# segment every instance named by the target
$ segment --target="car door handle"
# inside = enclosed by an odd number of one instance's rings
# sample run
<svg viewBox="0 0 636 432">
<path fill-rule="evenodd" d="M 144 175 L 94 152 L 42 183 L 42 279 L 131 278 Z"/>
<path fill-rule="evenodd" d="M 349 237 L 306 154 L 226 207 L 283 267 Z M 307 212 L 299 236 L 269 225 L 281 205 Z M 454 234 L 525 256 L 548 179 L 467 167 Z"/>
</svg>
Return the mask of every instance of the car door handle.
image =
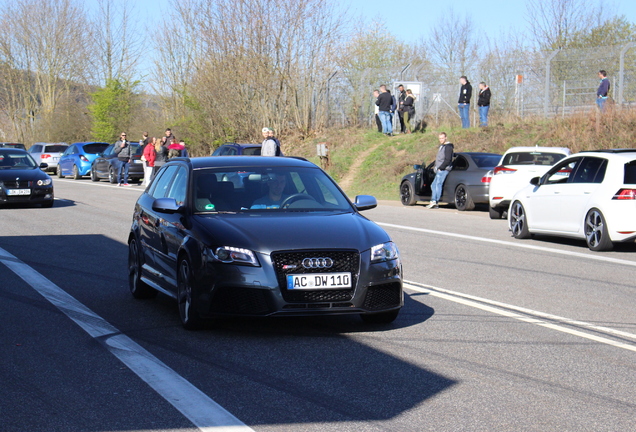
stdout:
<svg viewBox="0 0 636 432">
<path fill-rule="evenodd" d="M 591 194 L 591 192 L 587 191 L 585 191 L 584 194 Z"/>
<path fill-rule="evenodd" d="M 554 191 L 554 194 L 560 194 L 560 191 Z"/>
</svg>

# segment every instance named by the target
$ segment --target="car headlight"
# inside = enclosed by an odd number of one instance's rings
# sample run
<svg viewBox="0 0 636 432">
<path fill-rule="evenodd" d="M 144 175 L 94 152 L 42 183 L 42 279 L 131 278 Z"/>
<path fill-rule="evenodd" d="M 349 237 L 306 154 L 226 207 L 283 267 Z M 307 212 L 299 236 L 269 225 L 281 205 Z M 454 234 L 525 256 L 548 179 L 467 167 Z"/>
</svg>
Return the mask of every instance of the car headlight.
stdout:
<svg viewBox="0 0 636 432">
<path fill-rule="evenodd" d="M 393 260 L 399 258 L 399 252 L 397 246 L 392 242 L 388 242 L 381 244 L 377 245 L 371 248 L 371 263 L 375 263 Z"/>
<path fill-rule="evenodd" d="M 246 249 L 227 246 L 219 247 L 212 252 L 210 251 L 213 258 L 218 261 L 225 263 L 243 264 L 244 265 L 259 266 L 259 263 L 253 251 Z"/>
<path fill-rule="evenodd" d="M 37 181 L 37 185 L 40 186 L 47 186 L 51 184 L 52 182 L 52 181 L 49 177 L 48 179 L 40 180 Z"/>
</svg>

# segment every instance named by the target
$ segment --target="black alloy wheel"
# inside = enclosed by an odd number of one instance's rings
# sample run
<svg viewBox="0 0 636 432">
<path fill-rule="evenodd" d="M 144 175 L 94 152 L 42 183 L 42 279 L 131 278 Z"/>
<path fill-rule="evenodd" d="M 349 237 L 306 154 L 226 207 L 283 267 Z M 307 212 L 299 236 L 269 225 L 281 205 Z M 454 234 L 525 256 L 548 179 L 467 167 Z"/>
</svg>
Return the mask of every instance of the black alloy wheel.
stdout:
<svg viewBox="0 0 636 432">
<path fill-rule="evenodd" d="M 99 182 L 100 180 L 100 179 L 97 175 L 94 167 L 92 167 L 90 173 L 90 177 L 91 181 L 95 182 Z"/>
<path fill-rule="evenodd" d="M 460 183 L 457 187 L 455 191 L 455 195 L 454 199 L 457 210 L 462 211 L 469 211 L 474 209 L 475 205 L 471 196 L 466 186 Z"/>
<path fill-rule="evenodd" d="M 588 248 L 593 251 L 608 251 L 613 249 L 613 243 L 609 237 L 606 222 L 600 210 L 593 208 L 587 214 L 585 220 L 585 235 Z"/>
<path fill-rule="evenodd" d="M 518 239 L 526 239 L 531 237 L 528 227 L 526 214 L 525 209 L 519 201 L 515 201 L 511 207 L 510 222 L 510 226 L 513 236 Z"/>
<path fill-rule="evenodd" d="M 192 287 L 192 275 L 190 263 L 187 258 L 182 257 L 179 264 L 178 273 L 178 281 L 177 298 L 180 318 L 183 326 L 186 330 L 199 330 L 202 326 L 202 320 L 197 309 L 196 297 Z"/>
<path fill-rule="evenodd" d="M 414 193 L 414 189 L 412 185 L 408 180 L 402 183 L 400 190 L 400 198 L 403 205 L 408 206 L 414 206 L 417 200 Z"/>
<path fill-rule="evenodd" d="M 158 292 L 141 280 L 141 262 L 139 254 L 140 252 L 135 238 L 131 239 L 129 244 L 128 265 L 128 272 L 129 288 L 134 298 L 141 299 L 145 299 L 155 297 Z"/>
<path fill-rule="evenodd" d="M 117 173 L 116 173 L 114 168 L 112 166 L 109 170 L 109 176 L 108 178 L 110 183 L 115 184 L 118 182 L 117 179 Z"/>
</svg>

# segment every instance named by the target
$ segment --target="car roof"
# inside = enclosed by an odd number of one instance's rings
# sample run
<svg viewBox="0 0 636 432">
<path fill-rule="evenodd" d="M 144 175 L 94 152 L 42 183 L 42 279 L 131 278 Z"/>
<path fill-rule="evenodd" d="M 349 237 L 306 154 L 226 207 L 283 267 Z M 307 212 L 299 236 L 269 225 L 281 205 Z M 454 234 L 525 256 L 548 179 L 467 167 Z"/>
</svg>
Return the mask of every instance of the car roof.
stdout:
<svg viewBox="0 0 636 432">
<path fill-rule="evenodd" d="M 525 147 L 522 146 L 518 147 L 513 147 L 507 150 L 506 150 L 505 154 L 512 152 L 534 152 L 539 151 L 554 152 L 558 152 L 563 153 L 568 155 L 572 152 L 568 148 L 564 147 L 551 147 L 529 146 Z"/>
<path fill-rule="evenodd" d="M 569 157 L 584 156 L 591 156 L 616 159 L 633 160 L 636 158 L 636 149 L 620 149 L 620 151 L 610 150 L 583 151 L 572 155 Z"/>
<path fill-rule="evenodd" d="M 226 143 L 225 143 L 220 147 L 225 146 L 231 146 L 247 148 L 260 147 L 263 145 L 259 143 L 232 143 L 228 142 Z"/>
<path fill-rule="evenodd" d="M 501 156 L 501 154 L 486 152 L 456 152 L 455 155 L 466 155 L 475 156 L 484 155 Z"/>
<path fill-rule="evenodd" d="M 27 154 L 29 153 L 25 150 L 20 148 L 8 148 L 0 147 L 0 153 L 22 153 Z"/>
<path fill-rule="evenodd" d="M 89 141 L 87 142 L 76 142 L 72 144 L 75 145 L 81 145 L 81 146 L 89 144 L 103 144 L 110 145 L 110 143 L 104 142 Z"/>
<path fill-rule="evenodd" d="M 232 156 L 216 157 L 208 156 L 210 157 L 184 158 L 173 159 L 189 161 L 194 169 L 212 168 L 221 167 L 307 167 L 316 168 L 316 165 L 304 159 L 295 157 L 275 157 L 253 156 Z"/>
</svg>

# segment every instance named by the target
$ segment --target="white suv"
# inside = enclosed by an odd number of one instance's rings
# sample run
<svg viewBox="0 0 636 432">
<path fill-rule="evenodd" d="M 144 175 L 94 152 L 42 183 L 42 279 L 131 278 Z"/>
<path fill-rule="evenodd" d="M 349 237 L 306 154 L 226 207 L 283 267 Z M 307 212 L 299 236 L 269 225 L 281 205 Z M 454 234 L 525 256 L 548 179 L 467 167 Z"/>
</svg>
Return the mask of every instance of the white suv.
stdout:
<svg viewBox="0 0 636 432">
<path fill-rule="evenodd" d="M 624 149 L 577 153 L 559 162 L 542 176 L 533 178 L 530 184 L 516 193 L 509 210 L 509 226 L 515 238 L 527 238 L 534 234 L 544 234 L 585 239 L 589 248 L 595 251 L 610 250 L 615 242 L 633 241 L 636 237 L 636 149 Z"/>
<path fill-rule="evenodd" d="M 489 189 L 489 207 L 491 219 L 500 219 L 508 208 L 513 195 L 519 190 L 526 186 L 533 177 L 541 176 L 546 172 L 556 163 L 565 157 L 570 155 L 570 150 L 566 148 L 554 147 L 540 147 L 513 147 L 506 151 L 499 162 L 498 166 L 494 168 Z"/>
</svg>

